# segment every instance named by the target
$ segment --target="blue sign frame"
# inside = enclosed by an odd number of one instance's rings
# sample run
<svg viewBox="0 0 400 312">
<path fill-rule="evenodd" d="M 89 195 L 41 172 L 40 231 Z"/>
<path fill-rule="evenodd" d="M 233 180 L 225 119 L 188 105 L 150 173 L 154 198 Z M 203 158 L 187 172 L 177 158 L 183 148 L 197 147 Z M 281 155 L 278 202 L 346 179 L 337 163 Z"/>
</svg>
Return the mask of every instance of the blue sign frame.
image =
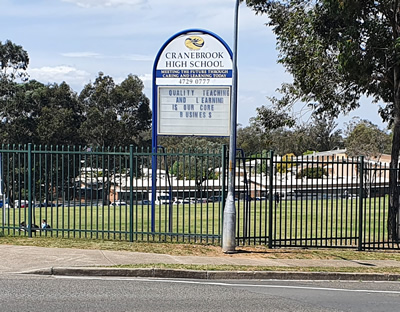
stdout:
<svg viewBox="0 0 400 312">
<path fill-rule="evenodd" d="M 213 37 L 219 41 L 224 47 L 228 51 L 231 62 L 233 59 L 233 55 L 232 51 L 226 42 L 220 37 L 214 33 L 203 29 L 188 29 L 177 33 L 168 39 L 163 45 L 159 51 L 155 59 L 153 67 L 152 88 L 152 193 L 151 204 L 152 208 L 151 217 L 151 231 L 154 232 L 155 230 L 155 203 L 157 199 L 157 189 L 156 185 L 157 181 L 157 162 L 158 140 L 158 89 L 159 87 L 156 82 L 157 76 L 157 67 L 161 57 L 164 51 L 169 44 L 174 40 L 179 37 L 183 35 L 198 34 L 208 35 Z M 227 77 L 232 78 L 232 69 Z M 172 200 L 171 190 L 169 196 Z M 171 199 L 170 204 L 171 206 Z"/>
</svg>

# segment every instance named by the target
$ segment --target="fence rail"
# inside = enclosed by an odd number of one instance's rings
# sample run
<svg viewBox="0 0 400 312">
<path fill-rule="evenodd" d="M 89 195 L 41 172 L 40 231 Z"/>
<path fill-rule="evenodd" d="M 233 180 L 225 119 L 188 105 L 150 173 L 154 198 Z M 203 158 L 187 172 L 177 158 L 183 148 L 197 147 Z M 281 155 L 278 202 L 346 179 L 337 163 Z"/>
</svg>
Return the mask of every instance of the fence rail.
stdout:
<svg viewBox="0 0 400 312">
<path fill-rule="evenodd" d="M 195 242 L 217 244 L 221 242 L 223 207 L 226 185 L 226 148 L 216 151 L 171 151 L 159 150 L 156 154 L 131 147 L 115 149 L 91 149 L 63 147 L 28 146 L 2 146 L 0 150 L 0 177 L 1 181 L 0 222 L 1 231 L 7 235 L 47 236 L 122 240 L 133 241 L 164 241 Z M 271 154 L 249 157 L 239 152 L 237 156 L 235 186 L 237 215 L 236 236 L 238 246 L 262 244 L 271 247 L 315 247 L 372 249 L 399 248 L 397 241 L 391 238 L 388 230 L 389 208 L 389 179 L 391 170 L 387 165 L 360 158 L 346 158 L 334 156 L 318 157 L 311 156 L 286 159 Z M 152 203 L 152 162 L 157 158 L 156 201 Z M 50 227 L 41 229 L 42 220 L 46 220 Z"/>
</svg>

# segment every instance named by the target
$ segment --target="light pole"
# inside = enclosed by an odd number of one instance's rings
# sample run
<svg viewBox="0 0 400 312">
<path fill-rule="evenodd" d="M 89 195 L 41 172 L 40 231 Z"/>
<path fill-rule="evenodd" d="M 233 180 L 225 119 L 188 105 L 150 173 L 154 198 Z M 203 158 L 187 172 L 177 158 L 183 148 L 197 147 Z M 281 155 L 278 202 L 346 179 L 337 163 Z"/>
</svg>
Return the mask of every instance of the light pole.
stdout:
<svg viewBox="0 0 400 312">
<path fill-rule="evenodd" d="M 233 53 L 232 83 L 231 104 L 231 129 L 229 149 L 228 190 L 227 198 L 225 204 L 223 218 L 224 216 L 223 223 L 222 249 L 224 253 L 234 253 L 236 245 L 235 240 L 236 211 L 235 202 L 235 172 L 236 150 L 237 119 L 237 87 L 238 83 L 237 74 L 237 52 L 238 30 L 238 15 L 240 0 L 236 0 L 234 16 L 234 30 Z"/>
</svg>

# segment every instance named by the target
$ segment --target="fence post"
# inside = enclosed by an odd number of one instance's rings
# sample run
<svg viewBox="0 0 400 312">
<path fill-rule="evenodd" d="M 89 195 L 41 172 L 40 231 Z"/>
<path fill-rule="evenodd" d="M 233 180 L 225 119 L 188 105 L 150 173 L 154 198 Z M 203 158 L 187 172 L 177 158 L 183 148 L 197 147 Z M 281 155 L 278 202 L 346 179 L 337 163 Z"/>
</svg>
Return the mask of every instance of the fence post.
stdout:
<svg viewBox="0 0 400 312">
<path fill-rule="evenodd" d="M 32 145 L 30 142 L 28 145 L 28 176 L 27 174 L 28 182 L 28 230 L 28 236 L 32 238 Z"/>
<path fill-rule="evenodd" d="M 134 220 L 133 211 L 133 173 L 134 175 L 133 168 L 134 164 L 133 157 L 133 145 L 130 145 L 129 152 L 130 156 L 129 160 L 130 166 L 130 184 L 129 188 L 130 194 L 130 203 L 129 201 L 130 209 L 130 222 L 129 231 L 130 235 L 129 236 L 130 242 L 133 242 L 133 224 Z"/>
<path fill-rule="evenodd" d="M 269 155 L 270 157 L 269 162 L 269 166 L 266 167 L 268 168 L 269 167 L 269 176 L 268 197 L 269 209 L 268 222 L 268 234 L 269 232 L 268 248 L 272 248 L 273 246 L 273 172 L 274 174 L 273 166 L 273 159 L 274 155 L 273 151 L 270 151 Z"/>
<path fill-rule="evenodd" d="M 5 191 L 3 188 L 3 170 L 2 166 L 3 166 L 2 158 L 2 154 L 0 151 L 0 191 L 1 199 L 3 203 L 3 209 L 2 207 L 3 212 L 2 227 L 3 233 L 4 231 L 6 216 L 6 206 Z"/>
<path fill-rule="evenodd" d="M 222 147 L 221 157 L 222 165 L 221 163 L 222 171 L 221 169 L 222 173 L 222 199 L 223 207 L 225 202 L 226 196 L 226 159 L 227 149 L 227 145 L 224 144 Z"/>
<path fill-rule="evenodd" d="M 363 249 L 362 245 L 363 243 L 363 237 L 362 239 L 363 233 L 363 208 L 364 188 L 364 156 L 360 156 L 360 171 L 359 169 L 360 176 L 360 180 L 359 201 L 359 232 L 358 247 L 358 251 L 362 251 Z"/>
</svg>

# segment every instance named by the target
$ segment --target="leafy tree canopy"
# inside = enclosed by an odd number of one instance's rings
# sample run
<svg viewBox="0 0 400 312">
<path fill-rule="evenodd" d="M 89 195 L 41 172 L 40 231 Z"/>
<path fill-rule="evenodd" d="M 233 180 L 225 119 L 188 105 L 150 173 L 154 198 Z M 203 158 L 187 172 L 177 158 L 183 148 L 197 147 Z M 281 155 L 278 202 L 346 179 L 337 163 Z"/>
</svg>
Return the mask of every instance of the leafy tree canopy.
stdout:
<svg viewBox="0 0 400 312">
<path fill-rule="evenodd" d="M 280 90 L 284 97 L 274 100 L 278 107 L 288 107 L 299 101 L 309 104 L 314 110 L 315 114 L 326 112 L 332 116 L 337 116 L 341 113 L 346 113 L 358 107 L 361 95 L 366 95 L 386 104 L 379 112 L 385 122 L 396 122 L 398 128 L 394 137 L 395 149 L 400 150 L 400 56 L 399 21 L 400 1 L 350 0 L 343 1 L 331 0 L 287 0 L 283 1 L 269 0 L 247 0 L 247 4 L 258 13 L 266 13 L 269 18 L 268 25 L 272 27 L 277 37 L 277 45 L 280 53 L 278 62 L 282 63 L 293 76 L 293 83 L 285 83 Z M 397 161 L 399 155 L 393 154 Z"/>
<path fill-rule="evenodd" d="M 9 40 L 6 40 L 4 44 L 0 41 L 0 80 L 14 80 L 18 78 L 25 80 L 29 77 L 26 72 L 29 62 L 28 54 L 22 47 L 13 43 Z"/>
<path fill-rule="evenodd" d="M 390 142 L 391 138 L 390 135 L 379 129 L 377 126 L 366 120 L 354 119 L 348 125 L 347 132 L 347 136 L 345 144 L 347 150 L 347 154 L 351 157 L 357 157 L 363 155 L 368 159 L 373 157 L 378 158 L 384 153 L 390 153 Z"/>
<path fill-rule="evenodd" d="M 269 131 L 277 129 L 284 127 L 288 127 L 289 128 L 295 126 L 295 120 L 287 113 L 283 111 L 276 108 L 272 108 L 263 106 L 257 108 L 257 116 L 254 121 L 257 126 L 261 127 L 265 131 Z"/>
<path fill-rule="evenodd" d="M 249 126 L 243 127 L 238 127 L 237 134 L 237 147 L 243 150 L 246 155 L 260 155 L 263 151 L 271 149 L 269 133 L 265 132 L 261 127 L 260 128 L 254 118 L 251 118 Z"/>
<path fill-rule="evenodd" d="M 278 0 L 249 0 L 245 2 L 258 13 L 266 13 L 269 18 L 268 24 L 277 36 L 277 45 L 280 53 L 279 60 L 293 76 L 293 83 L 283 84 L 281 90 L 283 97 L 276 100 L 276 106 L 287 107 L 299 101 L 312 106 L 316 115 L 325 112 L 332 116 L 347 112 L 360 106 L 360 99 L 362 95 L 370 96 L 376 102 L 384 102 L 384 107 L 379 110 L 381 117 L 393 126 L 393 134 L 391 156 L 391 168 L 397 169 L 399 161 L 400 139 L 400 1 L 396 0 Z M 399 208 L 399 198 L 400 192 L 397 186 L 397 171 L 393 170 L 390 176 L 390 203 L 388 221 L 390 237 L 399 239 L 398 231 L 395 224 Z"/>
<path fill-rule="evenodd" d="M 291 128 L 285 127 L 285 123 L 281 123 L 281 127 L 274 129 L 268 129 L 268 125 L 264 127 L 260 126 L 260 120 L 266 120 L 264 117 L 259 115 L 270 109 L 258 110 L 258 116 L 255 123 L 244 129 L 251 134 L 243 137 L 243 130 L 238 132 L 238 145 L 241 144 L 245 146 L 255 140 L 259 139 L 258 147 L 264 150 L 274 150 L 275 153 L 282 155 L 289 153 L 293 153 L 296 155 L 301 155 L 308 150 L 317 151 L 325 151 L 343 147 L 343 142 L 342 131 L 337 129 L 338 124 L 334 120 L 334 118 L 325 114 L 319 116 L 315 115 L 307 122 L 303 123 L 302 122 L 294 124 Z M 250 146 L 258 145 L 255 143 Z M 258 152 L 255 148 L 254 150 Z"/>
<path fill-rule="evenodd" d="M 0 108 L 0 114 L 3 118 L 0 124 L 0 139 L 2 143 L 9 144 L 25 144 L 30 143 L 46 145 L 78 145 L 83 143 L 78 133 L 80 127 L 83 120 L 83 113 L 78 101 L 77 96 L 69 87 L 66 83 L 46 85 L 33 80 L 26 83 L 19 84 L 11 82 L 7 85 L 14 90 L 14 95 L 3 102 Z"/>
<path fill-rule="evenodd" d="M 149 129 L 151 125 L 151 114 L 149 104 L 149 100 L 143 93 L 143 84 L 137 76 L 129 75 L 120 85 L 116 85 L 111 77 L 107 76 L 100 72 L 94 83 L 87 84 L 79 95 L 79 99 L 86 114 L 86 119 L 83 123 L 81 129 L 81 134 L 89 145 L 100 146 L 120 146 L 132 144 L 137 144 L 140 140 L 140 133 Z"/>
</svg>

